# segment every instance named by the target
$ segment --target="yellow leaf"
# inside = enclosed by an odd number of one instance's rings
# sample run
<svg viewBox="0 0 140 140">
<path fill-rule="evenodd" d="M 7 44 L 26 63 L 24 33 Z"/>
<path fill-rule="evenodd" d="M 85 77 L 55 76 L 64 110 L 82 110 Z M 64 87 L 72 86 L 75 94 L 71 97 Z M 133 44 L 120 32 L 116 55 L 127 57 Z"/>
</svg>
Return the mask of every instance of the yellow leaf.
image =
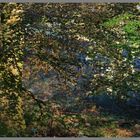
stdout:
<svg viewBox="0 0 140 140">
<path fill-rule="evenodd" d="M 17 69 L 12 66 L 10 66 L 10 71 L 11 69 L 12 74 L 16 76 L 20 74 L 19 73 Z"/>
</svg>

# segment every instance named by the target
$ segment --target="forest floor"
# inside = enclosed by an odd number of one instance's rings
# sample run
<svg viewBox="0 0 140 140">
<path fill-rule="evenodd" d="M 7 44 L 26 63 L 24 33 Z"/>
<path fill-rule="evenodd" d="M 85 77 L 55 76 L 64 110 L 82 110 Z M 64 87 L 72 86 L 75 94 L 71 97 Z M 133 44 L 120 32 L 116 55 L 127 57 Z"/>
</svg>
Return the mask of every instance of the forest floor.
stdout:
<svg viewBox="0 0 140 140">
<path fill-rule="evenodd" d="M 117 114 L 113 114 L 106 111 L 99 111 L 94 107 L 91 108 L 86 110 L 85 110 L 80 114 L 64 112 L 68 119 L 65 120 L 66 125 L 68 123 L 73 123 L 74 128 L 73 126 L 70 130 L 70 132 L 73 132 L 73 135 L 77 135 L 78 132 L 78 136 L 95 137 L 139 137 L 140 135 L 140 120 L 136 119 L 138 118 L 133 118 L 128 116 L 124 116 Z"/>
<path fill-rule="evenodd" d="M 140 121 L 138 111 L 128 108 L 128 111 L 125 110 L 121 112 L 117 112 L 115 113 L 110 110 L 108 110 L 99 106 L 97 108 L 96 104 L 92 103 L 84 102 L 75 102 L 78 104 L 71 104 L 71 107 L 65 108 L 67 100 L 62 104 L 58 106 L 58 101 L 56 104 L 56 100 L 51 100 L 50 108 L 48 111 L 50 111 L 50 116 L 49 118 L 47 114 L 42 120 L 39 115 L 39 120 L 34 120 L 34 118 L 38 116 L 36 116 L 37 112 L 32 110 L 27 112 L 26 117 L 25 115 L 26 123 L 26 129 L 25 131 L 18 134 L 7 134 L 6 130 L 4 130 L 0 125 L 0 136 L 13 136 L 17 135 L 21 137 L 55 137 L 108 137 L 140 137 Z M 46 109 L 45 113 L 48 113 Z M 34 112 L 32 115 L 32 111 Z M 4 131 L 2 134 L 2 130 Z"/>
<path fill-rule="evenodd" d="M 70 137 L 139 137 L 140 135 L 140 121 L 138 117 L 133 115 L 129 112 L 129 113 L 124 112 L 124 114 L 117 113 L 113 113 L 108 110 L 106 110 L 98 108 L 93 104 L 83 104 L 83 108 L 84 109 L 79 112 L 66 111 L 66 110 L 59 112 L 55 111 L 53 121 L 54 127 L 49 127 L 49 133 L 47 130 L 47 136 Z M 41 134 L 41 130 L 37 136 L 46 136 L 46 135 Z"/>
<path fill-rule="evenodd" d="M 122 109 L 120 112 L 116 112 L 99 106 L 97 108 L 96 104 L 92 103 L 84 102 L 80 101 L 82 102 L 76 102 L 78 103 L 70 108 L 68 108 L 64 109 L 58 116 L 64 119 L 62 123 L 65 125 L 65 130 L 68 130 L 68 134 L 66 133 L 65 132 L 64 136 L 93 137 L 139 137 L 140 135 L 140 111 L 135 110 L 126 106 L 122 107 L 121 105 Z M 64 103 L 62 104 L 65 105 L 60 107 L 63 108 L 67 105 Z M 58 135 L 59 137 L 59 134 L 55 134 Z M 65 102 L 67 102 L 66 99 Z"/>
</svg>

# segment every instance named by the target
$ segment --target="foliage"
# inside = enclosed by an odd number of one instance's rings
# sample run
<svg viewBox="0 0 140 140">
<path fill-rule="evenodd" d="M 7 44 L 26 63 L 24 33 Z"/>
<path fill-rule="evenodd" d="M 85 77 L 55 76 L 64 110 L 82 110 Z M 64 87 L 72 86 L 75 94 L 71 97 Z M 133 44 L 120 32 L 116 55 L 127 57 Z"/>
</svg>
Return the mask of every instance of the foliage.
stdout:
<svg viewBox="0 0 140 140">
<path fill-rule="evenodd" d="M 138 3 L 130 4 L 116 3 L 108 4 L 104 3 L 100 4 L 60 4 L 42 3 L 38 4 L 32 3 L 4 3 L 0 4 L 1 14 L 1 32 L 0 61 L 0 128 L 0 136 L 85 136 L 106 136 L 106 128 L 118 127 L 113 123 L 106 123 L 105 129 L 101 122 L 102 118 L 95 117 L 98 114 L 93 108 L 94 116 L 88 114 L 84 115 L 80 115 L 80 111 L 85 107 L 85 111 L 89 106 L 83 105 L 85 97 L 105 93 L 116 98 L 119 103 L 127 100 L 133 96 L 128 94 L 129 92 L 140 93 L 140 61 L 140 36 L 139 27 L 140 29 L 139 12 L 137 8 Z M 67 115 L 67 110 L 73 111 L 72 109 L 77 111 L 79 115 Z M 56 77 L 51 79 L 51 84 L 47 81 L 52 72 Z M 97 125 L 102 126 L 97 129 Z M 116 132 L 111 132 L 115 135 L 116 136 Z"/>
</svg>

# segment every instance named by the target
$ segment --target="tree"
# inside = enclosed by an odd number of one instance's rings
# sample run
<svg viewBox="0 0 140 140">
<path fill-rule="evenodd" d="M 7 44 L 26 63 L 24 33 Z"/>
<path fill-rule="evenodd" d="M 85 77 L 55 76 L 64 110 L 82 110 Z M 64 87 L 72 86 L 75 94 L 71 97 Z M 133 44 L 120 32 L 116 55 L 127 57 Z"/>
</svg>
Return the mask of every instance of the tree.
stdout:
<svg viewBox="0 0 140 140">
<path fill-rule="evenodd" d="M 1 40 L 2 40 L 0 48 L 0 89 L 1 101 L 0 105 L 2 109 L 0 116 L 1 120 L 10 128 L 14 128 L 11 133 L 15 136 L 19 129 L 25 130 L 27 125 L 35 121 L 42 120 L 38 123 L 42 124 L 46 118 L 52 118 L 51 108 L 55 106 L 53 102 L 45 102 L 41 100 L 36 96 L 27 88 L 30 82 L 35 81 L 35 74 L 40 73 L 42 77 L 50 71 L 53 70 L 57 76 L 60 85 L 54 90 L 64 91 L 73 95 L 76 102 L 81 103 L 82 99 L 90 93 L 94 94 L 100 94 L 105 92 L 116 97 L 120 101 L 124 99 L 128 99 L 128 92 L 131 91 L 139 93 L 140 89 L 139 88 L 140 81 L 139 72 L 139 47 L 140 43 L 139 34 L 139 28 L 140 24 L 139 19 L 139 11 L 136 9 L 137 3 L 131 4 L 49 4 L 51 3 L 40 4 L 30 3 L 32 4 L 8 3 L 4 3 L 0 5 L 1 11 Z M 73 92 L 80 93 L 74 96 Z M 41 111 L 41 117 L 37 114 Z M 80 99 L 77 101 L 77 97 Z"/>
</svg>

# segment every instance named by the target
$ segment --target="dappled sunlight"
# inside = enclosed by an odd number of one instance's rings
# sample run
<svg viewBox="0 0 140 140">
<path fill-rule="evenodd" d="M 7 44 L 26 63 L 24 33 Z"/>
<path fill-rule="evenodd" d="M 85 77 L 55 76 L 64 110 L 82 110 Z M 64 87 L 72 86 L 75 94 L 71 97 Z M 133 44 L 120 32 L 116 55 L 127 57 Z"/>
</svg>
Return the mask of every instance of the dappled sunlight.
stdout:
<svg viewBox="0 0 140 140">
<path fill-rule="evenodd" d="M 1 32 L 0 59 L 0 137 L 108 137 L 136 137 L 140 136 L 140 72 L 140 38 L 139 3 L 78 3 L 0 3 L 1 15 Z"/>
</svg>

